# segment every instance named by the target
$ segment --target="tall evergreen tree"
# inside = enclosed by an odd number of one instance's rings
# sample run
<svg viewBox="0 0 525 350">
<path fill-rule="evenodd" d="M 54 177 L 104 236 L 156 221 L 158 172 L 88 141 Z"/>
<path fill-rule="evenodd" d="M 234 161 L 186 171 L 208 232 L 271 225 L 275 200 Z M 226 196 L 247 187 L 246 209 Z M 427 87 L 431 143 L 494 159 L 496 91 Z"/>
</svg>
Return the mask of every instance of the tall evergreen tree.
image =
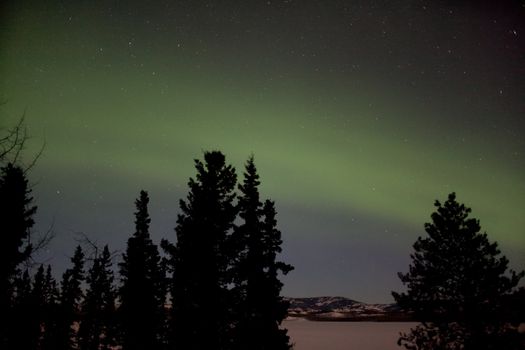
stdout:
<svg viewBox="0 0 525 350">
<path fill-rule="evenodd" d="M 152 242 L 149 232 L 150 217 L 148 211 L 148 204 L 149 200 L 147 192 L 141 190 L 140 197 L 136 201 L 135 223 L 136 229 L 134 235 L 128 239 L 127 249 L 123 257 L 123 261 L 120 265 L 120 271 L 122 279 L 122 286 L 120 290 L 120 311 L 122 323 L 123 345 L 123 350 L 142 349 L 158 349 L 162 342 L 165 296 L 165 286 L 163 270 L 160 264 L 161 261 L 157 246 Z"/>
<path fill-rule="evenodd" d="M 12 316 L 10 306 L 12 301 L 13 291 L 13 282 L 15 277 L 19 272 L 17 267 L 28 258 L 31 252 L 31 246 L 29 243 L 29 238 L 30 230 L 34 223 L 33 218 L 37 209 L 32 203 L 31 190 L 28 185 L 28 181 L 22 168 L 18 166 L 9 163 L 0 169 L 0 235 L 2 239 L 0 246 L 0 347 L 6 344 L 8 333 L 9 320 Z"/>
<path fill-rule="evenodd" d="M 508 336 L 507 320 L 501 317 L 505 299 L 510 295 L 524 274 L 508 270 L 508 260 L 501 253 L 496 243 L 490 243 L 486 233 L 480 233 L 479 221 L 468 217 L 472 210 L 456 201 L 456 197 L 453 192 L 443 204 L 436 200 L 437 211 L 432 214 L 432 223 L 424 224 L 428 237 L 419 237 L 415 243 L 409 273 L 399 275 L 401 280 L 407 287 L 407 293 L 393 293 L 394 297 L 401 307 L 413 312 L 419 320 L 425 321 L 409 333 L 403 335 L 398 342 L 408 349 L 421 350 L 431 350 L 512 349 L 520 346 L 507 341 L 516 338 Z"/>
<path fill-rule="evenodd" d="M 211 349 L 218 350 L 227 349 L 231 346 L 229 337 L 230 327 L 229 321 L 228 278 L 227 270 L 232 258 L 226 243 L 227 237 L 231 232 L 237 212 L 234 204 L 236 179 L 235 169 L 226 163 L 225 156 L 217 151 L 204 153 L 204 162 L 195 159 L 197 175 L 189 180 L 189 193 L 187 199 L 180 201 L 181 213 L 178 217 L 176 231 L 177 245 L 173 246 L 163 240 L 163 245 L 170 257 L 173 270 L 173 278 L 171 287 L 172 305 L 172 325 L 171 344 L 172 348 L 189 350 L 194 349 Z"/>
<path fill-rule="evenodd" d="M 14 279 L 14 294 L 12 310 L 12 317 L 9 324 L 9 335 L 6 349 L 10 349 L 31 350 L 35 348 L 36 344 L 33 340 L 38 338 L 39 325 L 38 318 L 35 319 L 35 314 L 32 301 L 32 283 L 31 278 L 27 269 L 20 276 Z"/>
<path fill-rule="evenodd" d="M 58 341 L 57 346 L 57 350 L 62 350 L 77 349 L 77 343 L 75 322 L 79 322 L 80 308 L 83 295 L 82 284 L 84 280 L 84 255 L 81 246 L 77 246 L 74 254 L 71 260 L 73 266 L 65 271 L 62 277 L 59 313 L 59 317 L 57 327 L 57 335 Z"/>
<path fill-rule="evenodd" d="M 46 271 L 44 282 L 44 293 L 42 309 L 42 317 L 41 324 L 44 326 L 40 328 L 43 330 L 41 345 L 41 350 L 57 350 L 59 340 L 58 333 L 58 323 L 60 318 L 59 313 L 59 292 L 56 281 L 53 276 L 51 265 L 48 265 Z"/>
<path fill-rule="evenodd" d="M 55 279 L 53 278 L 50 264 L 44 269 L 44 265 L 40 265 L 35 275 L 34 280 L 26 307 L 30 310 L 29 317 L 25 323 L 27 328 L 26 333 L 28 349 L 54 349 L 56 337 L 55 316 L 58 297 L 58 290 Z"/>
<path fill-rule="evenodd" d="M 88 285 L 85 298 L 82 304 L 82 316 L 78 333 L 78 348 L 81 350 L 107 350 L 112 349 L 116 344 L 116 317 L 115 312 L 116 291 L 114 285 L 114 278 L 112 268 L 111 254 L 107 245 L 104 247 L 101 255 L 96 254 L 86 279 Z"/>
<path fill-rule="evenodd" d="M 28 328 L 27 335 L 30 340 L 31 345 L 30 349 L 38 349 L 41 345 L 43 333 L 42 332 L 42 325 L 44 317 L 44 312 L 46 301 L 46 282 L 45 269 L 43 265 L 40 265 L 34 277 L 29 304 L 32 314 L 28 323 Z"/>
<path fill-rule="evenodd" d="M 277 230 L 275 217 L 276 213 L 273 202 L 269 201 L 261 204 L 258 188 L 260 183 L 252 156 L 246 164 L 243 184 L 239 185 L 241 195 L 239 199 L 239 215 L 243 223 L 237 227 L 232 238 L 233 244 L 238 250 L 237 259 L 232 269 L 235 299 L 235 327 L 234 336 L 236 349 L 258 349 L 263 350 L 291 348 L 286 330 L 279 327 L 286 315 L 288 306 L 280 295 L 282 284 L 279 280 L 279 273 L 286 274 L 293 269 L 291 265 L 285 264 L 276 260 L 277 254 L 281 252 L 281 233 Z"/>
</svg>

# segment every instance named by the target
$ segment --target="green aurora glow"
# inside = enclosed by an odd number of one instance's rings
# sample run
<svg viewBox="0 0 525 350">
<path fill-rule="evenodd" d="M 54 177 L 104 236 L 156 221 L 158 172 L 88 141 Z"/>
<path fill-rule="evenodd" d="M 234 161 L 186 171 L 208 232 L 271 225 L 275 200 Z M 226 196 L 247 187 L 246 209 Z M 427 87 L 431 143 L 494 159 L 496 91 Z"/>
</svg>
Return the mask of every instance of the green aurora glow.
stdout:
<svg viewBox="0 0 525 350">
<path fill-rule="evenodd" d="M 187 180 L 194 172 L 192 159 L 200 157 L 203 150 L 221 149 L 241 173 L 243 161 L 253 152 L 263 181 L 262 191 L 282 208 L 280 219 L 284 226 L 301 227 L 301 232 L 284 232 L 285 238 L 292 242 L 307 236 L 319 239 L 344 240 L 350 235 L 361 235 L 367 229 L 340 227 L 327 236 L 303 226 L 292 211 L 349 216 L 359 213 L 390 229 L 381 238 L 386 246 L 401 238 L 403 242 L 412 242 L 429 218 L 434 199 L 444 199 L 449 192 L 456 191 L 459 199 L 469 205 L 492 240 L 497 240 L 516 267 L 524 267 L 525 223 L 522 206 L 525 195 L 523 121 L 523 84 L 501 93 L 498 86 L 471 88 L 485 78 L 479 74 L 468 81 L 420 77 L 415 87 L 406 71 L 385 76 L 381 68 L 375 73 L 363 62 L 363 70 L 347 75 L 307 60 L 296 64 L 274 47 L 267 57 L 261 57 L 256 44 L 223 47 L 191 37 L 180 46 L 174 38 L 168 47 L 165 32 L 151 38 L 143 28 L 134 30 L 134 39 L 127 42 L 129 23 L 110 29 L 106 23 L 83 27 L 92 18 L 89 14 L 73 16 L 78 22 L 71 24 L 66 14 L 46 16 L 46 11 L 38 7 L 32 9 L 19 5 L 4 21 L 0 60 L 0 93 L 8 102 L 2 106 L 2 126 L 12 125 L 27 107 L 27 123 L 33 136 L 26 154 L 31 155 L 46 140 L 45 153 L 34 170 L 36 199 L 40 207 L 57 206 L 58 196 L 44 195 L 45 203 L 40 202 L 39 193 L 77 191 L 77 201 L 91 202 L 98 196 L 109 196 L 113 186 L 126 190 L 127 202 L 142 187 L 161 193 L 165 190 L 175 188 L 170 194 L 173 205 L 185 194 Z M 400 253 L 405 258 L 410 247 L 405 247 Z M 121 205 L 122 200 L 113 198 L 114 205 Z M 77 226 L 76 230 L 96 230 Z"/>
</svg>

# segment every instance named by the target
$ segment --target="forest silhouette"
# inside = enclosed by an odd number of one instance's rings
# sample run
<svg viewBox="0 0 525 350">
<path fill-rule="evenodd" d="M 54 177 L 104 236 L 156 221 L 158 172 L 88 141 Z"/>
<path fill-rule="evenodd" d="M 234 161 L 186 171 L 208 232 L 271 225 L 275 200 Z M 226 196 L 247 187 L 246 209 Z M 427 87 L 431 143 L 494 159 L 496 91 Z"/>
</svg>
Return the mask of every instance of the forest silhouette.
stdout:
<svg viewBox="0 0 525 350">
<path fill-rule="evenodd" d="M 25 168 L 13 162 L 12 155 L 17 157 L 23 146 L 18 136 L 19 126 L 4 139 L 0 175 L 1 236 L 5 242 L 1 246 L 1 315 L 0 344 L 2 349 L 174 349 L 291 349 L 290 339 L 281 324 L 287 313 L 288 303 L 279 295 L 283 285 L 278 278 L 294 268 L 278 260 L 282 242 L 277 226 L 275 206 L 271 200 L 261 201 L 258 188 L 260 184 L 253 156 L 247 160 L 243 184 L 238 184 L 235 169 L 227 163 L 224 155 L 218 151 L 204 152 L 204 160 L 195 160 L 196 176 L 190 179 L 187 200 L 180 200 L 180 209 L 175 230 L 176 240 L 162 239 L 161 248 L 150 239 L 149 193 L 142 190 L 135 202 L 135 231 L 128 240 L 126 249 L 118 265 L 119 285 L 115 282 L 113 256 L 108 246 L 99 248 L 86 237 L 84 242 L 87 247 L 77 246 L 71 260 L 71 267 L 64 272 L 60 284 L 54 279 L 51 266 L 40 264 L 33 277 L 30 260 L 35 251 L 31 241 L 31 231 L 36 210 Z"/>
<path fill-rule="evenodd" d="M 36 248 L 31 239 L 31 231 L 37 209 L 28 184 L 27 171 L 17 160 L 20 150 L 20 125 L 0 140 L 0 252 L 0 345 L 2 349 L 87 350 L 120 348 L 126 350 L 159 349 L 233 349 L 279 350 L 293 347 L 282 322 L 287 315 L 288 303 L 280 294 L 283 285 L 279 278 L 294 268 L 278 259 L 282 243 L 281 232 L 277 229 L 275 202 L 259 198 L 260 182 L 253 155 L 245 163 L 243 180 L 239 184 L 235 170 L 220 151 L 205 152 L 202 160 L 195 160 L 196 176 L 189 179 L 187 198 L 180 201 L 174 239 L 163 239 L 158 246 L 150 237 L 149 195 L 142 189 L 135 203 L 135 229 L 118 264 L 118 271 L 114 270 L 115 257 L 108 246 L 98 247 L 86 238 L 84 246 L 77 246 L 71 258 L 71 264 L 57 283 L 50 265 L 40 264 L 34 269 L 30 262 Z M 481 229 L 477 220 L 469 217 L 471 210 L 456 201 L 456 195 L 452 192 L 445 203 L 436 202 L 436 211 L 425 227 L 428 236 L 417 239 L 408 273 L 399 275 L 407 290 L 393 295 L 398 305 L 422 323 L 399 338 L 399 344 L 410 350 L 445 349 L 523 349 L 524 337 L 515 328 L 523 319 L 525 291 L 516 287 L 524 274 L 509 270 L 507 260 Z"/>
</svg>

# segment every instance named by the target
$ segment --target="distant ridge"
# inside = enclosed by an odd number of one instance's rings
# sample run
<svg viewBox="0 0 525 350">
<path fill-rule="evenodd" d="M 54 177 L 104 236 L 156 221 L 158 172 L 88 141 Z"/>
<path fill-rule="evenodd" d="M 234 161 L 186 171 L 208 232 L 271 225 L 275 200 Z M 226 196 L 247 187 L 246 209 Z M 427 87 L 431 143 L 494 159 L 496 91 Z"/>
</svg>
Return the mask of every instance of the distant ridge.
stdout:
<svg viewBox="0 0 525 350">
<path fill-rule="evenodd" d="M 396 304 L 369 304 L 338 296 L 322 296 L 320 297 L 290 298 L 285 298 L 290 304 L 288 311 L 288 318 L 304 318 L 314 321 L 381 321 L 385 322 L 404 321 L 412 321 L 412 318 L 401 310 Z"/>
</svg>

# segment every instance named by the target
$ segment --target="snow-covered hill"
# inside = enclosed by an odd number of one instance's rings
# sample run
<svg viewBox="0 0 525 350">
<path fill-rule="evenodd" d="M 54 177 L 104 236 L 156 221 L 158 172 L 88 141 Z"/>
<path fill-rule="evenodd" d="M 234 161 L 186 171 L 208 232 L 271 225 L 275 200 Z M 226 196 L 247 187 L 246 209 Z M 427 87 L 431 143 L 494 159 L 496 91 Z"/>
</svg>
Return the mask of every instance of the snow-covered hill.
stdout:
<svg viewBox="0 0 525 350">
<path fill-rule="evenodd" d="M 303 317 L 311 320 L 336 321 L 401 321 L 410 319 L 406 314 L 401 311 L 397 305 L 393 304 L 367 304 L 343 297 L 332 297 L 325 296 L 321 297 L 297 298 L 285 298 L 290 302 L 289 313 L 289 317 Z"/>
</svg>

